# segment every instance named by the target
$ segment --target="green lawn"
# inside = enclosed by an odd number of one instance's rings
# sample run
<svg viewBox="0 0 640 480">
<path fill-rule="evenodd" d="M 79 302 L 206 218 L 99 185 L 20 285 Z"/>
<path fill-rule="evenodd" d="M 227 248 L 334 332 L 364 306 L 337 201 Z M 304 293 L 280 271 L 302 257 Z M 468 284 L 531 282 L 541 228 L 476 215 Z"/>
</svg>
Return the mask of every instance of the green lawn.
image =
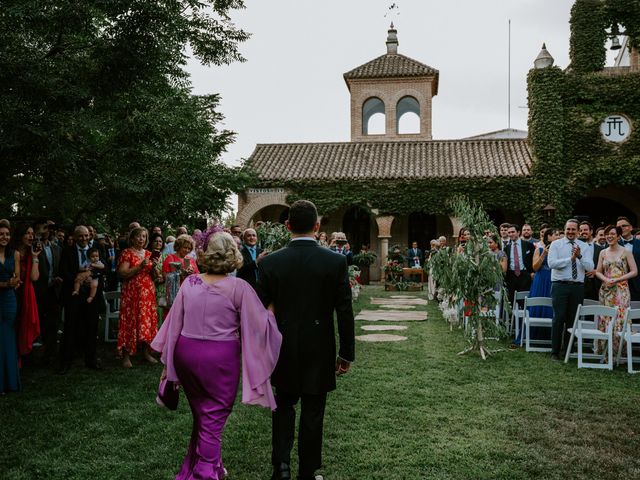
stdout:
<svg viewBox="0 0 640 480">
<path fill-rule="evenodd" d="M 552 363 L 545 355 L 504 351 L 483 362 L 476 355 L 456 356 L 466 343 L 460 330 L 450 333 L 435 304 L 430 304 L 428 322 L 409 322 L 408 341 L 380 344 L 357 342 L 357 360 L 349 374 L 338 379 L 338 390 L 329 395 L 325 424 L 324 473 L 327 480 L 416 479 L 625 479 L 640 478 L 640 377 L 628 375 L 623 367 L 612 372 L 577 370 L 576 364 Z M 47 479 L 172 479 L 178 469 L 190 438 L 191 416 L 183 397 L 178 412 L 168 412 L 154 405 L 154 396 L 161 367 L 138 364 L 129 372 L 119 367 L 112 344 L 102 352 L 104 371 L 95 373 L 78 366 L 68 376 L 57 376 L 49 369 L 30 367 L 23 372 L 24 392 L 0 397 L 0 478 L 16 480 Z M 270 413 L 265 409 L 237 405 L 224 433 L 223 458 L 233 480 L 268 479 L 270 474 Z M 367 287 L 356 304 L 356 310 L 369 305 L 368 296 L 385 296 L 380 287 Z"/>
</svg>

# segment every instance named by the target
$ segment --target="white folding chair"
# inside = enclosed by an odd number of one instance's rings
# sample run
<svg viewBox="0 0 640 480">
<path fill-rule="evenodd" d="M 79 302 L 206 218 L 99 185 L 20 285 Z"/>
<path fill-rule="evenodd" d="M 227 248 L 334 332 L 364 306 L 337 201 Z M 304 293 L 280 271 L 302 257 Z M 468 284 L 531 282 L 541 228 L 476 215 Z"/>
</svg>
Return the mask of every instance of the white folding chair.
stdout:
<svg viewBox="0 0 640 480">
<path fill-rule="evenodd" d="M 117 335 L 114 339 L 110 335 L 111 330 L 110 326 L 112 321 L 115 321 L 116 326 L 118 325 L 119 317 L 120 295 L 120 291 L 115 291 L 111 292 L 104 292 L 104 296 L 106 307 L 105 316 L 104 314 L 105 321 L 104 342 L 113 342 L 117 341 Z M 113 302 L 113 308 L 111 307 Z"/>
<path fill-rule="evenodd" d="M 567 363 L 570 357 L 578 359 L 578 368 L 613 369 L 613 331 L 616 321 L 616 317 L 618 312 L 618 308 L 599 305 L 593 305 L 589 306 L 579 305 L 576 314 L 572 328 L 567 329 L 571 334 L 565 357 L 565 363 Z M 605 340 L 607 343 L 607 363 L 600 363 L 604 358 L 604 354 L 586 353 L 583 352 L 583 340 Z M 605 332 L 601 332 L 598 328 L 598 317 L 605 316 L 612 317 Z M 571 352 L 574 339 L 577 343 L 577 355 Z M 584 359 L 594 359 L 598 362 L 585 362 Z"/>
<path fill-rule="evenodd" d="M 599 301 L 590 299 L 584 299 L 582 305 L 585 306 L 594 306 L 601 305 L 601 303 Z"/>
<path fill-rule="evenodd" d="M 550 352 L 551 348 L 550 344 L 551 340 L 551 335 L 549 335 L 549 340 L 531 340 L 530 335 L 530 327 L 543 327 L 551 329 L 553 318 L 552 317 L 534 317 L 530 316 L 529 308 L 534 307 L 548 307 L 552 308 L 552 302 L 551 298 L 545 297 L 526 297 L 524 305 L 524 313 L 523 326 L 524 332 L 521 338 L 520 346 L 521 345 L 526 336 L 525 345 L 526 352 Z M 532 342 L 534 344 L 545 344 L 550 345 L 547 347 L 531 346 Z"/>
<path fill-rule="evenodd" d="M 620 338 L 617 355 L 617 365 L 620 365 L 620 362 L 624 343 L 626 342 L 627 369 L 628 373 L 638 373 L 638 370 L 633 370 L 633 360 L 640 361 L 640 357 L 633 357 L 632 351 L 634 344 L 640 344 L 640 323 L 634 323 L 634 320 L 640 320 L 640 309 L 634 309 L 628 308 L 625 313 L 625 317 L 622 331 L 616 333 Z"/>
<path fill-rule="evenodd" d="M 512 304 L 512 312 L 509 329 L 510 332 L 515 330 L 515 337 L 517 338 L 520 333 L 520 321 L 524 316 L 524 309 L 520 308 L 518 301 L 522 301 L 526 299 L 529 295 L 529 291 L 514 292 L 514 296 Z"/>
</svg>

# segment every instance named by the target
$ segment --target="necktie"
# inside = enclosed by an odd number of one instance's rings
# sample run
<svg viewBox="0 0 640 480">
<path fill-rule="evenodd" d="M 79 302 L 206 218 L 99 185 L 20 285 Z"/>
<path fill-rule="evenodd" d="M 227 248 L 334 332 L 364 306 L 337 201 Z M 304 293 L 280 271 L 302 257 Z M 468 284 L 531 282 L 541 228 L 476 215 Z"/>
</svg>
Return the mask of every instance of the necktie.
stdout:
<svg viewBox="0 0 640 480">
<path fill-rule="evenodd" d="M 513 253 L 514 263 L 514 272 L 516 276 L 519 276 L 521 272 L 520 271 L 520 261 L 517 242 L 513 242 L 512 244 L 514 249 Z"/>
<path fill-rule="evenodd" d="M 251 255 L 253 261 L 257 260 L 256 259 L 256 251 L 255 247 L 250 247 L 248 248 Z"/>
<path fill-rule="evenodd" d="M 633 240 L 623 240 L 623 244 L 625 245 L 634 243 L 633 242 Z"/>
<path fill-rule="evenodd" d="M 86 264 L 87 260 L 87 258 L 86 249 L 80 249 L 81 255 L 81 261 L 83 267 Z"/>
<path fill-rule="evenodd" d="M 575 280 L 577 279 L 577 263 L 575 259 L 573 257 L 571 266 L 572 272 L 572 279 Z M 575 244 L 573 240 L 572 239 L 569 243 L 571 244 L 572 248 L 572 256 L 573 254 L 574 246 Z"/>
</svg>

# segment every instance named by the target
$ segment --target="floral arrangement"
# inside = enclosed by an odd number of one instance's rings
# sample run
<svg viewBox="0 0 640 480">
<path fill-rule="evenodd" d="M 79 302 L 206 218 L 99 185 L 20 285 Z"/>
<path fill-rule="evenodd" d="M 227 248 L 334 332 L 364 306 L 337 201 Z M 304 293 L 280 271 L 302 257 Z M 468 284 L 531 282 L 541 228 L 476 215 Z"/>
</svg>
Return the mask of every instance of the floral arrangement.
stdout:
<svg viewBox="0 0 640 480">
<path fill-rule="evenodd" d="M 403 272 L 403 264 L 396 260 L 388 260 L 384 267 L 384 272 L 388 279 L 391 280 L 400 276 L 402 276 Z"/>
<path fill-rule="evenodd" d="M 265 222 L 256 229 L 256 231 L 258 238 L 258 243 L 264 251 L 271 252 L 278 250 L 286 246 L 289 242 L 291 238 L 291 235 L 289 231 L 283 224 L 277 223 Z"/>
<path fill-rule="evenodd" d="M 224 230 L 222 226 L 218 224 L 214 224 L 204 231 L 200 233 L 192 235 L 196 246 L 196 251 L 205 251 L 207 248 L 209 240 L 214 234 L 219 232 L 223 232 Z"/>
<path fill-rule="evenodd" d="M 353 256 L 353 263 L 359 266 L 364 267 L 370 266 L 374 264 L 377 258 L 377 254 L 369 250 L 363 250 L 359 253 Z"/>
<path fill-rule="evenodd" d="M 352 300 L 356 301 L 359 295 L 361 286 L 360 283 L 360 270 L 356 265 L 352 265 L 348 267 L 349 283 L 351 288 L 352 296 Z"/>
</svg>

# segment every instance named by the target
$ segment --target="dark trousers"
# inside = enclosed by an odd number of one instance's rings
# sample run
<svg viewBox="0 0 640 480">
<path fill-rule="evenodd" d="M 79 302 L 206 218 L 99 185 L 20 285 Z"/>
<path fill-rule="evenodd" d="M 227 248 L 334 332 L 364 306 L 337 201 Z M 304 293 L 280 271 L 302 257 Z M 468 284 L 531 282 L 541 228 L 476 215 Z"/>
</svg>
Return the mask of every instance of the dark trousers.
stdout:
<svg viewBox="0 0 640 480">
<path fill-rule="evenodd" d="M 313 477 L 314 472 L 321 467 L 322 438 L 323 434 L 323 423 L 326 400 L 326 393 L 315 395 L 300 395 L 287 393 L 276 390 L 276 400 L 277 408 L 272 414 L 272 465 L 277 466 L 283 463 L 290 464 L 290 456 L 294 440 L 296 412 L 295 406 L 300 398 L 301 402 L 301 410 L 298 435 L 299 478 Z"/>
<path fill-rule="evenodd" d="M 59 300 L 56 294 L 56 287 L 50 286 L 40 292 L 37 292 L 37 304 L 40 323 L 42 342 L 44 346 L 44 361 L 52 360 L 56 356 L 57 344 L 57 336 L 60 320 L 60 309 Z"/>
<path fill-rule="evenodd" d="M 514 293 L 517 291 L 529 291 L 531 286 L 532 281 L 531 277 L 530 272 L 526 271 L 521 271 L 520 275 L 516 275 L 514 271 L 508 270 L 506 274 L 506 284 L 508 295 L 508 299 L 510 303 L 513 299 Z"/>
<path fill-rule="evenodd" d="M 561 282 L 552 282 L 551 294 L 553 310 L 552 331 L 552 354 L 559 355 L 562 349 L 566 348 L 565 344 L 567 328 L 572 326 L 578 306 L 584 301 L 584 287 L 583 283 Z"/>
<path fill-rule="evenodd" d="M 61 366 L 68 367 L 71 365 L 76 350 L 82 351 L 84 355 L 85 366 L 94 366 L 96 363 L 96 342 L 99 311 L 99 306 L 101 295 L 96 296 L 92 303 L 86 303 L 87 293 L 82 289 L 79 295 L 70 297 L 65 305 L 64 328 L 60 352 Z"/>
</svg>

